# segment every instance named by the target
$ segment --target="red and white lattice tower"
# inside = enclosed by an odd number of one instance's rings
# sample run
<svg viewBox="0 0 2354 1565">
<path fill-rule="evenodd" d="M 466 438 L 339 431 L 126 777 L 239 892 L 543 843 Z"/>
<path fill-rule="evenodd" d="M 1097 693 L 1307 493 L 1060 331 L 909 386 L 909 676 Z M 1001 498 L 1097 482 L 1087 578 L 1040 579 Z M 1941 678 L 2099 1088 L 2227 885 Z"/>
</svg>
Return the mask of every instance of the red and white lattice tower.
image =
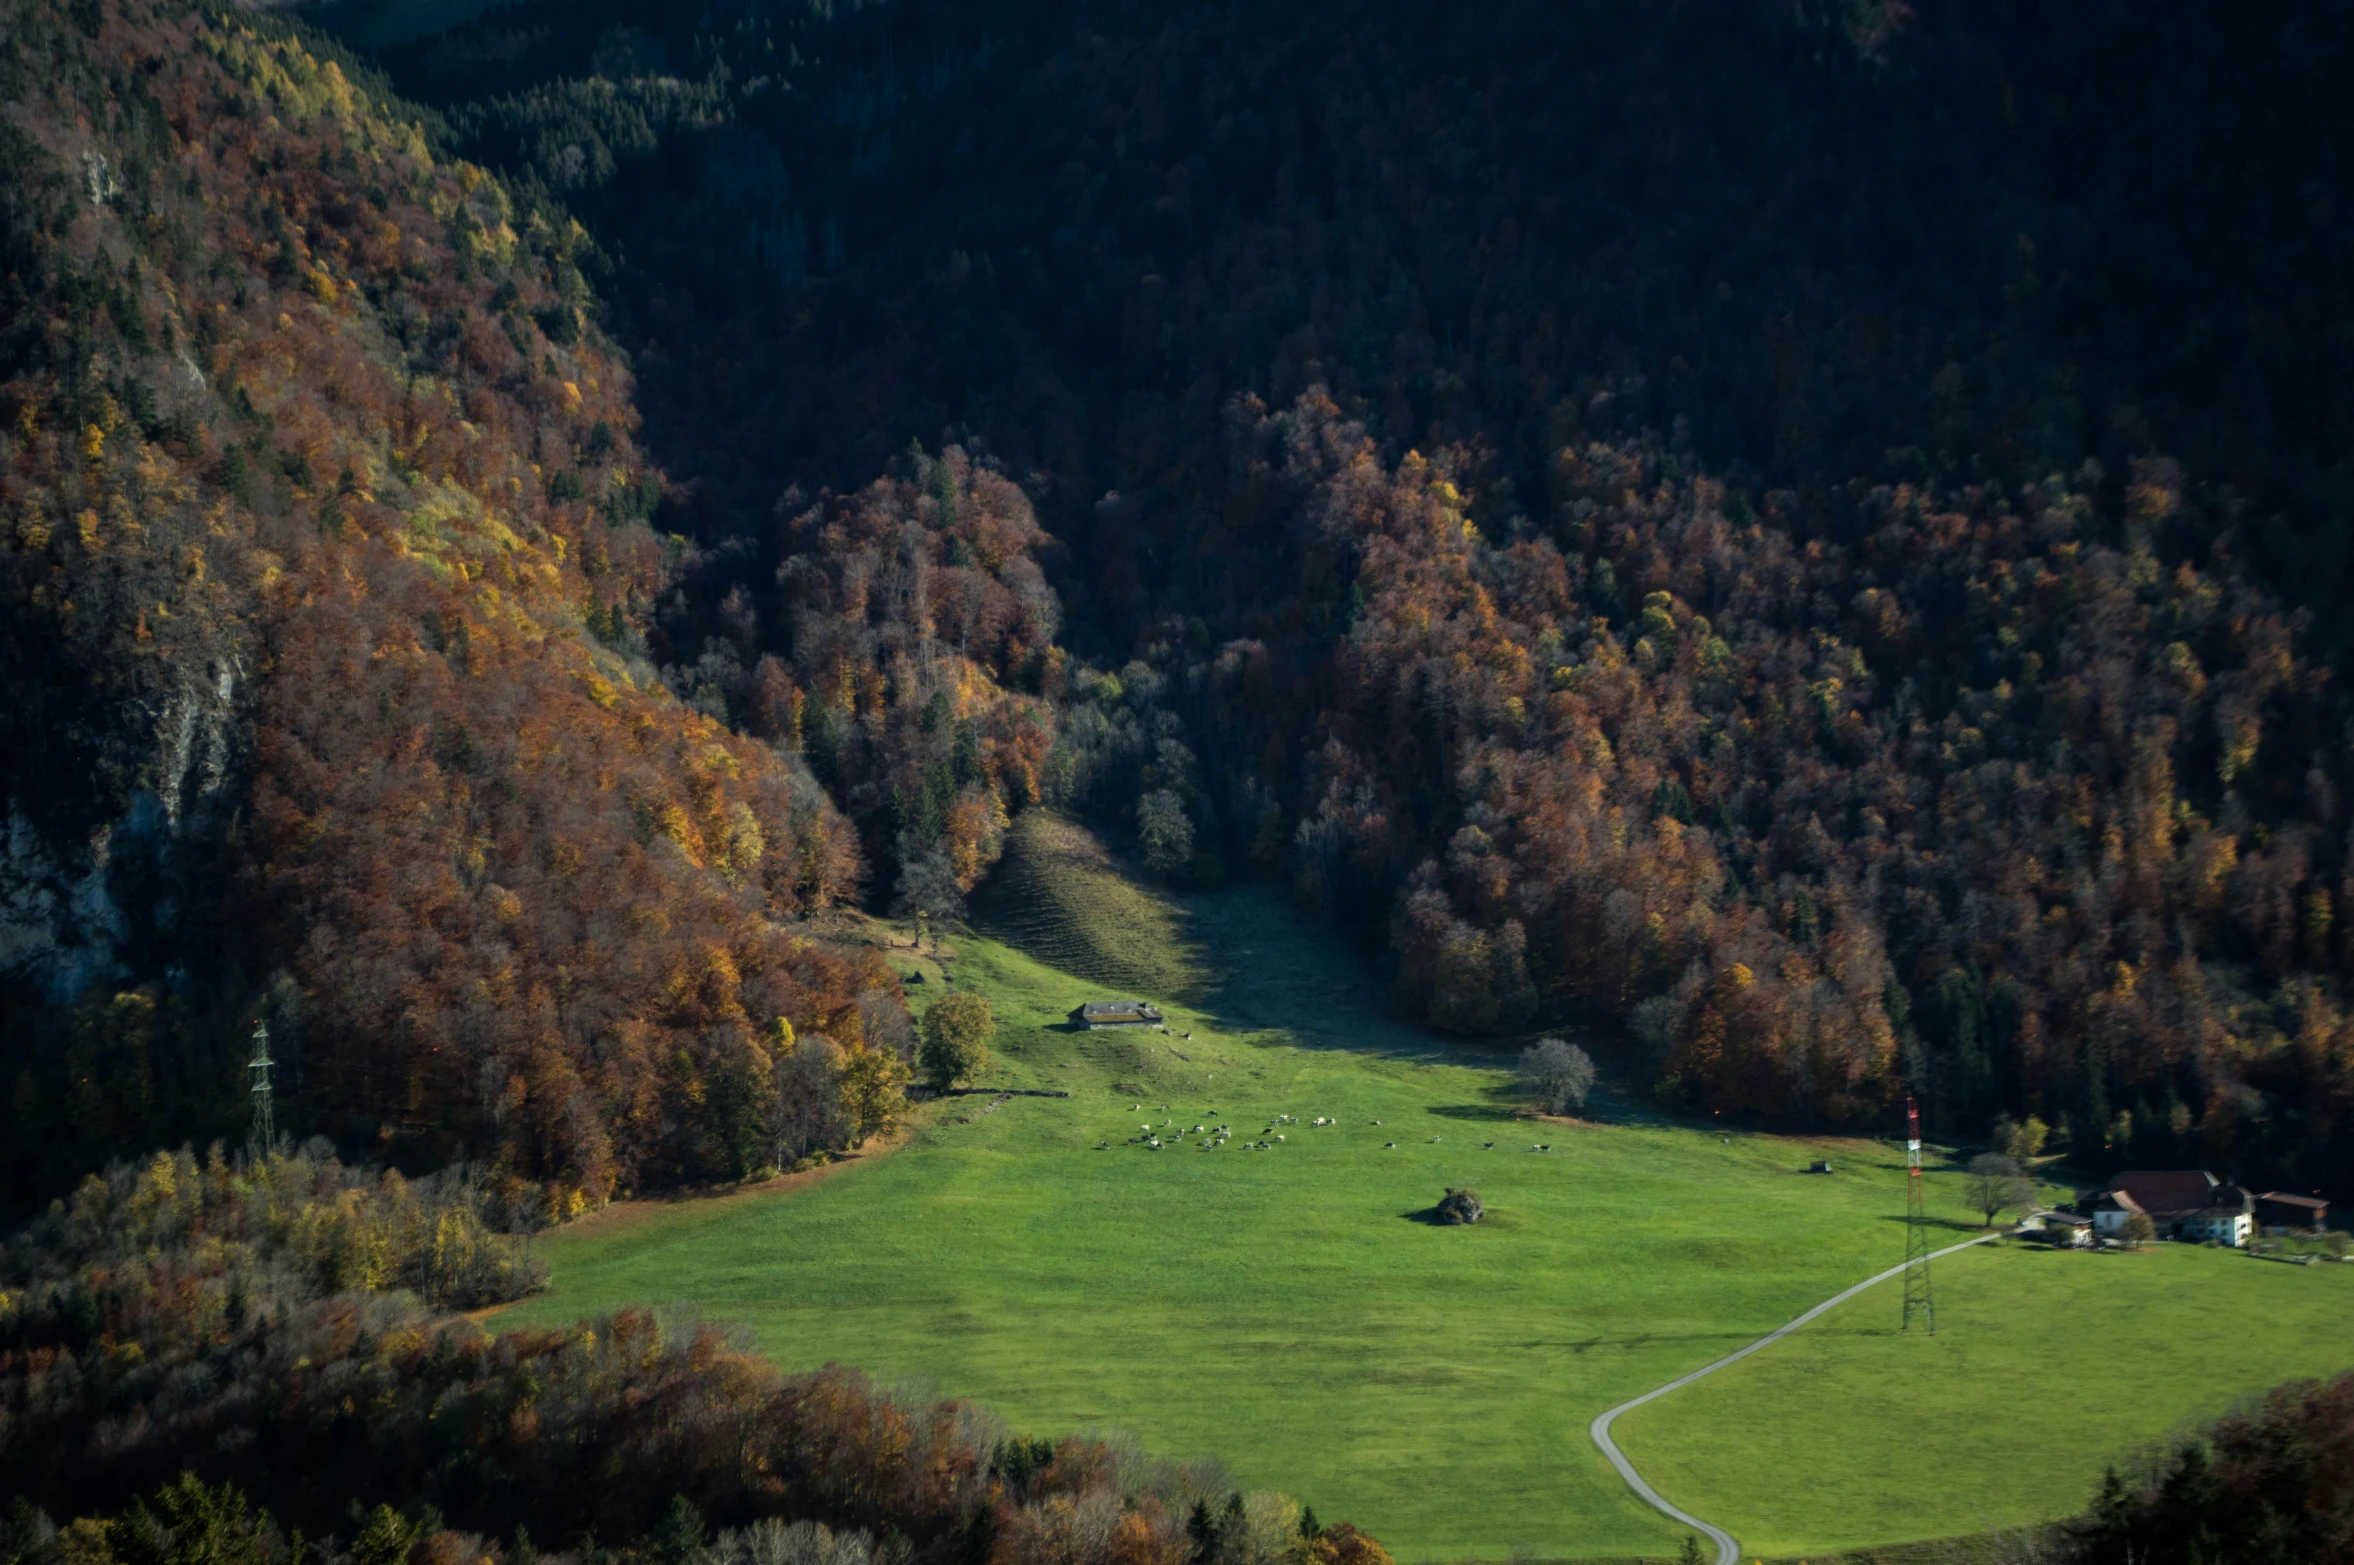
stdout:
<svg viewBox="0 0 2354 1565">
<path fill-rule="evenodd" d="M 1935 1335 L 1936 1323 L 1930 1273 L 1930 1236 L 1925 1212 L 1920 1125 L 1917 1105 L 1908 1097 L 1906 1259 L 1903 1280 L 1903 1329 L 1909 1333 L 1918 1317 L 1930 1335 Z"/>
</svg>

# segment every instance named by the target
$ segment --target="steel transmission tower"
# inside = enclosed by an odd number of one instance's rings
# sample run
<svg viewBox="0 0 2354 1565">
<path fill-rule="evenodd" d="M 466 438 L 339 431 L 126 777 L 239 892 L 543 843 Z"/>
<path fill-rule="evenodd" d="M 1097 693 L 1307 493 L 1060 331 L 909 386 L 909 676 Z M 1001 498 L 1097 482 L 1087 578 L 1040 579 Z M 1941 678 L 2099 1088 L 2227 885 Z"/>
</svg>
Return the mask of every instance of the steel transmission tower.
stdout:
<svg viewBox="0 0 2354 1565">
<path fill-rule="evenodd" d="M 269 1054 L 266 1023 L 257 1021 L 253 1034 L 253 1052 L 249 1062 L 252 1106 L 249 1145 L 256 1157 L 267 1154 L 275 1142 L 272 1071 L 272 1061 Z"/>
<path fill-rule="evenodd" d="M 1915 1102 L 1908 1097 L 1906 1257 L 1903 1279 L 1903 1330 L 1910 1332 L 1917 1317 L 1923 1322 L 1929 1335 L 1935 1335 L 1936 1325 L 1930 1270 L 1930 1239 L 1925 1210 L 1919 1114 Z"/>
</svg>

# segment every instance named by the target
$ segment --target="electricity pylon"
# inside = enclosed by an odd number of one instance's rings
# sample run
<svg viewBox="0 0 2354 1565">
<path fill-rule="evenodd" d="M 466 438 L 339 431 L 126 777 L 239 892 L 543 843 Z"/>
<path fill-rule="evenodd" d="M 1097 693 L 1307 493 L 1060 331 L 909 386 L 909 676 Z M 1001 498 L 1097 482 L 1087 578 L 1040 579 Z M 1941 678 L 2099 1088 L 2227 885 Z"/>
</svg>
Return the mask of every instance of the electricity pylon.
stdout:
<svg viewBox="0 0 2354 1565">
<path fill-rule="evenodd" d="M 1919 1115 L 1916 1103 L 1908 1097 L 1906 1257 L 1903 1279 L 1903 1306 L 1902 1329 L 1909 1332 L 1918 1316 L 1931 1336 L 1935 1335 L 1936 1325 L 1930 1270 L 1930 1239 L 1925 1210 Z"/>
<path fill-rule="evenodd" d="M 266 1023 L 257 1020 L 253 1034 L 253 1052 L 249 1061 L 250 1087 L 252 1105 L 249 1138 L 249 1146 L 256 1159 L 267 1154 L 275 1142 L 272 1071 L 273 1062 L 269 1055 Z"/>
</svg>

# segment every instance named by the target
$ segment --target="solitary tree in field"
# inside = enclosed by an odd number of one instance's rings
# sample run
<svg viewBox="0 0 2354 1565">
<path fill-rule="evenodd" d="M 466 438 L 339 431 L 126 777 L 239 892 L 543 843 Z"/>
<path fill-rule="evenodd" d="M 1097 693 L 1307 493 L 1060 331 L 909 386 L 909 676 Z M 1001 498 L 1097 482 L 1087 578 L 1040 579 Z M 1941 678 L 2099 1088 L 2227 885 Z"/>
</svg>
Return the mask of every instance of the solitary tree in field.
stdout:
<svg viewBox="0 0 2354 1565">
<path fill-rule="evenodd" d="M 1687 1533 L 1684 1537 L 1678 1559 L 1680 1565 L 1704 1565 L 1704 1556 L 1698 1535 Z"/>
<path fill-rule="evenodd" d="M 1991 1226 L 1997 1213 L 2009 1208 L 2028 1204 L 2032 1199 L 2032 1187 L 2013 1158 L 2003 1153 L 1991 1152 L 1978 1155 L 1970 1163 L 1965 1187 L 1968 1202 L 1983 1213 L 1986 1226 Z"/>
<path fill-rule="evenodd" d="M 1584 1049 L 1557 1038 L 1543 1038 L 1523 1052 L 1518 1065 L 1518 1077 L 1547 1113 L 1568 1113 L 1583 1106 L 1595 1080 L 1595 1069 Z"/>
<path fill-rule="evenodd" d="M 990 1065 L 989 1043 L 994 1033 L 993 1017 L 986 996 L 970 992 L 957 992 L 935 1002 L 924 1015 L 919 1061 L 928 1079 L 936 1088 L 945 1089 L 984 1073 Z"/>
</svg>

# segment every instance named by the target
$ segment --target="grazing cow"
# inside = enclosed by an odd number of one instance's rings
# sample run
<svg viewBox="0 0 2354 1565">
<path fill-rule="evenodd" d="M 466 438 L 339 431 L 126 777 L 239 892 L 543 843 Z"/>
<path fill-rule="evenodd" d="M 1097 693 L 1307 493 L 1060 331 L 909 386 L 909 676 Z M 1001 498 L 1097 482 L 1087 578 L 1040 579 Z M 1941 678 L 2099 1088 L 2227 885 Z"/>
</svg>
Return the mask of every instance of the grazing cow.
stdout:
<svg viewBox="0 0 2354 1565">
<path fill-rule="evenodd" d="M 1394 1141 L 1385 1143 L 1385 1149 L 1394 1149 L 1396 1145 Z"/>
</svg>

